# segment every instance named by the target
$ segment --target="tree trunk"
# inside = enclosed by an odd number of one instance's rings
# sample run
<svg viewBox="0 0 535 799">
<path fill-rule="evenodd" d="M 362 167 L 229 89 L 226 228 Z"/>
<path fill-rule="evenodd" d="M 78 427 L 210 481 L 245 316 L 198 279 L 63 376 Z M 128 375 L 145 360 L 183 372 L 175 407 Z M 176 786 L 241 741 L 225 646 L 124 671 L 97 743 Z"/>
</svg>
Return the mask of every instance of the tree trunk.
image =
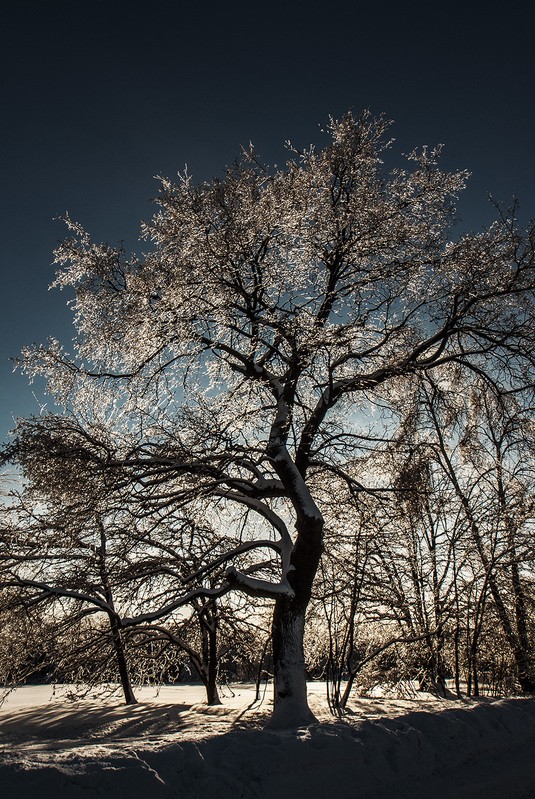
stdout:
<svg viewBox="0 0 535 799">
<path fill-rule="evenodd" d="M 221 704 L 218 692 L 217 681 L 219 664 L 217 648 L 218 641 L 217 622 L 217 606 L 215 600 L 211 599 L 202 604 L 198 602 L 194 605 L 201 634 L 201 655 L 198 661 L 194 664 L 206 690 L 206 700 L 208 705 L 217 705 Z"/>
<path fill-rule="evenodd" d="M 119 674 L 126 704 L 133 704 L 137 703 L 130 681 L 120 624 L 117 617 L 114 612 L 114 603 L 112 587 L 110 583 L 106 559 L 107 551 L 107 540 L 106 531 L 101 519 L 97 517 L 97 525 L 100 532 L 100 547 L 97 552 L 99 559 L 99 566 L 104 594 L 106 601 L 110 607 L 111 611 L 108 615 L 112 640 L 116 655 Z"/>
<path fill-rule="evenodd" d="M 457 615 L 457 621 L 454 634 L 454 679 L 455 691 L 457 698 L 461 697 L 460 667 L 460 634 L 459 615 Z"/>
<path fill-rule="evenodd" d="M 322 549 L 322 533 L 323 521 L 320 516 L 315 525 L 309 521 L 304 530 L 299 530 L 291 559 L 294 570 L 289 573 L 288 579 L 295 593 L 295 597 L 282 596 L 278 597 L 275 604 L 272 626 L 272 640 L 274 671 L 274 707 L 272 717 L 266 726 L 270 729 L 287 729 L 305 726 L 318 722 L 308 706 L 304 651 L 304 634 L 306 609 L 311 596 L 312 584 L 317 570 Z"/>
<path fill-rule="evenodd" d="M 480 695 L 479 686 L 479 681 L 478 666 L 477 657 L 474 653 L 472 664 L 473 686 L 472 696 L 478 697 Z"/>
<path fill-rule="evenodd" d="M 517 551 L 517 525 L 508 503 L 504 479 L 503 454 L 503 439 L 499 438 L 496 442 L 496 452 L 498 487 L 498 496 L 501 513 L 505 521 L 511 561 L 511 583 L 513 599 L 513 611 L 515 635 L 511 629 L 510 641 L 513 651 L 516 667 L 517 677 L 522 693 L 533 693 L 535 689 L 535 673 L 532 650 L 530 644 L 528 628 L 528 609 L 520 572 L 520 562 Z"/>
<path fill-rule="evenodd" d="M 303 643 L 305 616 L 304 610 L 292 599 L 282 597 L 276 600 L 272 628 L 272 638 L 274 669 L 274 707 L 272 716 L 266 727 L 273 729 L 284 729 L 305 726 L 317 721 L 308 706 L 304 651 Z"/>
<path fill-rule="evenodd" d="M 219 662 L 217 648 L 218 637 L 217 632 L 217 621 L 215 599 L 213 602 L 213 610 L 207 620 L 209 622 L 208 629 L 208 669 L 206 690 L 207 692 L 207 701 L 208 705 L 220 705 L 221 701 L 218 693 L 217 682 Z"/>
<path fill-rule="evenodd" d="M 512 556 L 511 573 L 514 603 L 514 612 L 517 634 L 517 645 L 514 652 L 517 671 L 517 678 L 523 693 L 535 693 L 535 678 L 532 648 L 530 644 L 527 621 L 528 617 L 527 603 L 520 574 L 519 564 L 516 558 L 516 549 L 513 547 Z"/>
<path fill-rule="evenodd" d="M 122 638 L 120 629 L 116 619 L 112 616 L 109 616 L 110 626 L 113 643 L 115 650 L 117 661 L 118 670 L 126 704 L 136 704 L 137 700 L 133 692 L 129 676 Z"/>
<path fill-rule="evenodd" d="M 533 675 L 533 657 L 531 652 L 523 650 L 519 645 L 514 652 L 514 656 L 516 668 L 517 679 L 523 694 L 531 694 L 535 692 L 535 678 Z"/>
</svg>

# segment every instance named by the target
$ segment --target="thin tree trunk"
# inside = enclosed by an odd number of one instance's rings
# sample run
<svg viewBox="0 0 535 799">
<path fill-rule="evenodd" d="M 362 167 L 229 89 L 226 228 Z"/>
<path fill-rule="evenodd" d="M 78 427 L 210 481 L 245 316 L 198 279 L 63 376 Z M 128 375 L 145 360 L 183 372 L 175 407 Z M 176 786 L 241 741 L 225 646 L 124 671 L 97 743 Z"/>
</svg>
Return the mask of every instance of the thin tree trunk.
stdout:
<svg viewBox="0 0 535 799">
<path fill-rule="evenodd" d="M 134 694 L 129 677 L 128 668 L 126 660 L 122 638 L 120 629 L 116 619 L 110 615 L 109 618 L 112 639 L 116 655 L 118 670 L 126 704 L 136 704 L 137 700 Z"/>
<path fill-rule="evenodd" d="M 266 639 L 266 640 L 263 646 L 261 655 L 259 661 L 256 682 L 255 699 L 256 703 L 260 698 L 260 687 L 262 678 L 262 674 L 264 670 L 263 667 L 269 645 L 271 641 L 271 634 Z"/>
<path fill-rule="evenodd" d="M 217 648 L 217 623 L 215 603 L 214 601 L 212 611 L 209 616 L 205 617 L 205 622 L 207 623 L 208 643 L 207 684 L 206 688 L 207 692 L 207 701 L 210 706 L 222 704 L 218 692 L 217 682 L 219 662 Z"/>
<path fill-rule="evenodd" d="M 100 547 L 98 551 L 100 572 L 105 599 L 112 611 L 108 615 L 110 626 L 112 640 L 116 655 L 118 670 L 126 704 L 133 704 L 137 703 L 130 681 L 120 626 L 117 617 L 113 614 L 114 608 L 114 602 L 113 593 L 109 577 L 106 560 L 107 548 L 107 537 L 105 528 L 100 517 L 97 517 L 97 525 L 100 532 Z"/>
<path fill-rule="evenodd" d="M 530 645 L 527 620 L 528 616 L 527 604 L 522 582 L 517 551 L 517 525 L 508 503 L 504 478 L 503 453 L 504 437 L 495 438 L 497 472 L 498 496 L 501 513 L 504 519 L 510 551 L 511 565 L 511 583 L 513 598 L 513 607 L 514 625 L 516 629 L 512 647 L 516 666 L 517 678 L 523 693 L 533 693 L 535 689 L 535 673 L 533 657 Z"/>
<path fill-rule="evenodd" d="M 479 679 L 477 657 L 477 655 L 474 651 L 472 658 L 473 687 L 473 691 L 472 695 L 476 697 L 480 695 L 479 686 Z"/>
</svg>

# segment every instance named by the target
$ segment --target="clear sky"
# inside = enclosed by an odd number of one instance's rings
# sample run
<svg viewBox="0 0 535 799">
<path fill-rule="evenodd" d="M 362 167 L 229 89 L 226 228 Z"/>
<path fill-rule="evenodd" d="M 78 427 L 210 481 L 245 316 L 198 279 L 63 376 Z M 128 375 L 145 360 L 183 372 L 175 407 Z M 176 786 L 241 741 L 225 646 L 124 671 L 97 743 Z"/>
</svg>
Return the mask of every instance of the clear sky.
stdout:
<svg viewBox="0 0 535 799">
<path fill-rule="evenodd" d="M 285 157 L 283 142 L 290 138 L 298 147 L 323 141 L 319 129 L 331 115 L 368 108 L 393 118 L 398 151 L 406 152 L 418 145 L 445 143 L 444 166 L 469 169 L 473 175 L 460 207 L 461 229 L 478 229 L 493 218 L 487 194 L 507 203 L 516 194 L 525 220 L 535 216 L 535 62 L 533 57 L 534 5 L 514 2 L 499 6 L 470 2 L 340 2 L 284 2 L 152 0 L 13 0 L 3 6 L 0 26 L 2 101 L 0 164 L 1 189 L 0 441 L 5 440 L 16 416 L 39 412 L 40 405 L 24 377 L 13 373 L 10 359 L 26 344 L 45 341 L 51 334 L 67 344 L 73 335 L 65 292 L 46 290 L 53 278 L 52 251 L 64 234 L 63 224 L 53 219 L 67 211 L 99 240 L 125 243 L 127 251 L 142 249 L 137 242 L 140 220 L 150 218 L 157 187 L 154 174 L 172 176 L 185 165 L 199 182 L 220 175 L 251 139 L 263 161 L 281 163 Z"/>
</svg>

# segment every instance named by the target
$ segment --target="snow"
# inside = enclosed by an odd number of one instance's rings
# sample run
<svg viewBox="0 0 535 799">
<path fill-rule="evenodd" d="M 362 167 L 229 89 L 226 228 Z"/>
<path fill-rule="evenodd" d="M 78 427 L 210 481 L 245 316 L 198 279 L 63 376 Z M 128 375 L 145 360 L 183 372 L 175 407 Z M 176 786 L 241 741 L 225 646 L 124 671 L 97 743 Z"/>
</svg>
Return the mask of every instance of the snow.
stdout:
<svg viewBox="0 0 535 799">
<path fill-rule="evenodd" d="M 435 799 L 528 799 L 535 796 L 535 699 L 463 701 L 441 700 L 431 697 L 353 699 L 348 719 L 336 722 L 328 713 L 323 684 L 309 684 L 309 701 L 319 723 L 294 731 L 267 731 L 262 728 L 270 712 L 270 701 L 254 704 L 254 689 L 249 685 L 222 690 L 223 706 L 210 708 L 203 704 L 203 689 L 196 685 L 137 689 L 139 705 L 122 706 L 119 694 L 69 701 L 67 687 L 28 686 L 11 692 L 0 709 L 0 796 L 6 799 L 97 799 L 274 799 L 416 799 L 431 796 Z"/>
</svg>

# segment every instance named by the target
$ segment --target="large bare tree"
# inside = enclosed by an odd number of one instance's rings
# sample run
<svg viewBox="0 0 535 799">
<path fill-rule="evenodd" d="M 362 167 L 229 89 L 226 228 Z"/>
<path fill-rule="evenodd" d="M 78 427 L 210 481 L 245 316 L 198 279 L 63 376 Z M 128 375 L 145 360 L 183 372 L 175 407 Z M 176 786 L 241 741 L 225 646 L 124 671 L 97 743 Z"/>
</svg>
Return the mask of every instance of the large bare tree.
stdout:
<svg viewBox="0 0 535 799">
<path fill-rule="evenodd" d="M 465 184 L 466 172 L 445 173 L 438 166 L 439 149 L 413 151 L 402 168 L 384 166 L 389 157 L 388 122 L 365 113 L 331 122 L 325 149 L 293 150 L 284 168 L 265 168 L 251 149 L 219 179 L 196 186 L 186 173 L 176 183 L 163 179 L 155 218 L 142 229 L 149 251 L 141 258 L 129 258 L 119 249 L 93 243 L 82 227 L 68 220 L 72 235 L 56 252 L 60 269 L 55 285 L 75 290 L 76 351 L 72 358 L 55 342 L 25 352 L 24 365 L 31 375 L 44 375 L 57 402 L 70 408 L 87 430 L 103 425 L 116 431 L 113 448 L 101 449 L 86 434 L 72 445 L 106 472 L 119 471 L 146 513 L 194 505 L 230 534 L 228 548 L 193 574 L 176 606 L 197 596 L 217 597 L 233 589 L 273 600 L 274 727 L 299 726 L 314 720 L 307 703 L 303 647 L 305 614 L 322 551 L 324 519 L 321 496 L 342 479 L 353 490 L 387 495 L 392 487 L 381 474 L 358 473 L 359 456 L 394 434 L 416 375 L 440 371 L 442 380 L 455 381 L 460 374 L 473 373 L 495 393 L 515 391 L 529 382 L 533 359 L 534 230 L 522 235 L 512 214 L 504 214 L 488 230 L 451 240 L 455 197 Z M 210 584 L 210 576 L 226 562 L 226 575 L 218 585 Z M 160 612 L 148 602 L 144 620 L 155 620 Z"/>
</svg>

